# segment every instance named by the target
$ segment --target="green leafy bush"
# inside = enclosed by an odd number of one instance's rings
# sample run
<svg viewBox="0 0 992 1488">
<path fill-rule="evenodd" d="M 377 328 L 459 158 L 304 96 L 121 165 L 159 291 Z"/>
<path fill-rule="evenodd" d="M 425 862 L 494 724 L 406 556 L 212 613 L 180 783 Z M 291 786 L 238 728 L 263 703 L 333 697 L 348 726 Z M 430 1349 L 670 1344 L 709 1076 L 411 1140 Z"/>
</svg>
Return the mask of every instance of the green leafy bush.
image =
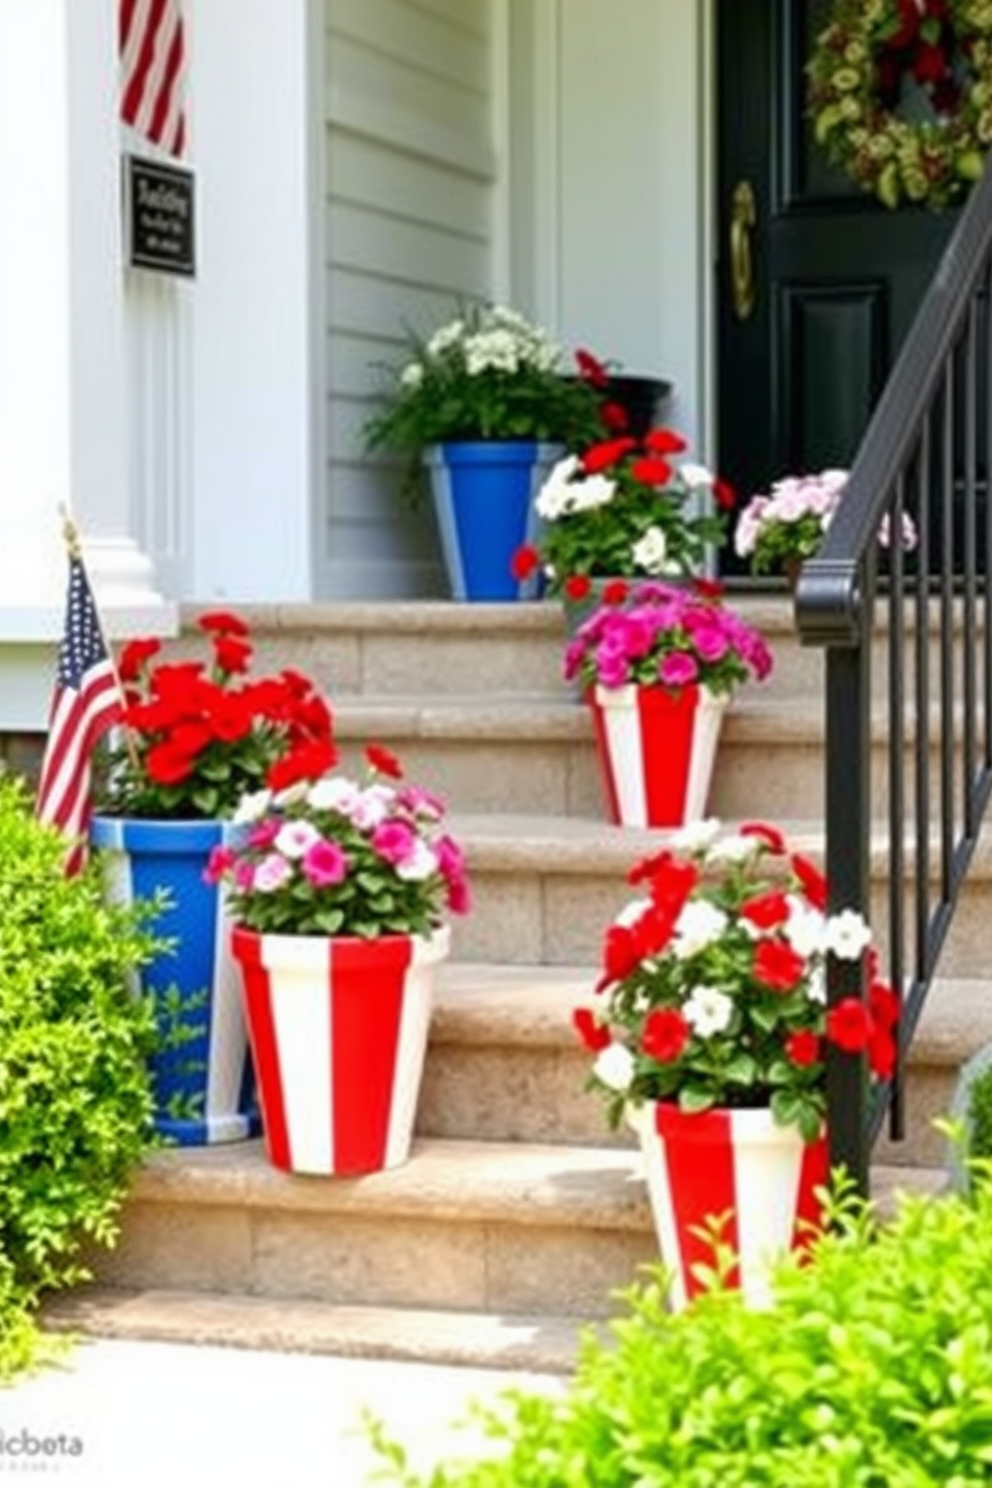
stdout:
<svg viewBox="0 0 992 1488">
<path fill-rule="evenodd" d="M 776 1277 L 776 1305 L 765 1311 L 747 1310 L 735 1292 L 710 1292 L 680 1315 L 667 1315 L 659 1277 L 626 1293 L 627 1310 L 606 1342 L 587 1337 L 574 1379 L 561 1394 L 509 1390 L 498 1406 L 478 1410 L 491 1439 L 489 1453 L 439 1466 L 423 1477 L 411 1470 L 404 1448 L 373 1429 L 387 1476 L 397 1483 L 446 1488 L 758 1488 L 968 1488 L 992 1479 L 992 1187 L 980 1184 L 972 1201 L 955 1194 L 933 1199 L 905 1197 L 892 1223 L 881 1226 L 851 1201 L 838 1205 L 837 1230 L 819 1242 L 811 1265 L 784 1264 Z"/>
<path fill-rule="evenodd" d="M 68 879 L 62 875 L 63 841 L 34 819 L 28 790 L 23 783 L 0 774 L 0 1338 L 7 1339 L 19 1307 L 32 1305 L 43 1291 L 70 1284 L 83 1276 L 80 1254 L 84 1242 L 110 1243 L 129 1174 L 150 1140 L 152 1105 L 145 1062 L 154 1037 L 149 1006 L 130 995 L 129 976 L 159 947 L 148 926 L 154 906 L 128 911 L 105 906 L 96 870 Z M 0 1348 L 0 1373 L 6 1356 Z"/>
</svg>

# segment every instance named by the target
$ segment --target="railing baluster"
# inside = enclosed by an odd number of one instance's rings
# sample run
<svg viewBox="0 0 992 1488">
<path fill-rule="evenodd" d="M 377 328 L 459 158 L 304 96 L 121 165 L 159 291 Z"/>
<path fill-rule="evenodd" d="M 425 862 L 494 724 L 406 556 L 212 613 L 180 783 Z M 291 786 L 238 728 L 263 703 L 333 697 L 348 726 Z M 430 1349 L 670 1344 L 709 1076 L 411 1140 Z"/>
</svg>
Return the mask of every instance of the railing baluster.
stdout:
<svg viewBox="0 0 992 1488">
<path fill-rule="evenodd" d="M 902 537 L 905 502 L 906 478 L 903 473 L 896 483 L 894 499 L 889 509 L 889 541 L 890 569 L 888 675 L 889 721 L 888 750 L 890 874 L 889 879 L 889 973 L 892 986 L 901 993 L 904 984 L 905 888 L 905 862 L 904 839 L 906 813 L 905 790 L 906 709 L 904 672 L 905 662 L 905 561 Z M 903 1138 L 905 1124 L 903 1054 L 901 1043 L 890 1091 L 889 1134 L 894 1141 Z"/>
<path fill-rule="evenodd" d="M 914 751 L 915 803 L 914 883 L 915 933 L 914 975 L 924 981 L 928 974 L 927 951 L 929 916 L 929 896 L 928 849 L 930 826 L 929 747 L 921 751 L 920 738 L 929 739 L 930 682 L 929 631 L 929 594 L 933 443 L 931 434 L 932 418 L 928 414 L 920 443 L 917 569 L 915 628 L 915 680 L 916 734 Z"/>
<path fill-rule="evenodd" d="M 940 895 L 942 903 L 947 904 L 952 897 L 954 830 L 954 656 L 953 652 L 954 600 L 954 533 L 955 449 L 954 430 L 955 408 L 955 352 L 951 353 L 945 371 L 943 390 L 940 498 L 941 508 L 941 546 L 939 614 L 940 790 Z"/>
<path fill-rule="evenodd" d="M 961 777 L 965 833 L 970 838 L 977 833 L 979 823 L 976 819 L 974 791 L 975 778 L 977 711 L 976 662 L 976 509 L 977 431 L 979 303 L 976 295 L 970 307 L 965 348 L 964 388 L 964 469 L 962 551 L 963 582 L 962 589 L 962 674 L 963 700 Z"/>
</svg>

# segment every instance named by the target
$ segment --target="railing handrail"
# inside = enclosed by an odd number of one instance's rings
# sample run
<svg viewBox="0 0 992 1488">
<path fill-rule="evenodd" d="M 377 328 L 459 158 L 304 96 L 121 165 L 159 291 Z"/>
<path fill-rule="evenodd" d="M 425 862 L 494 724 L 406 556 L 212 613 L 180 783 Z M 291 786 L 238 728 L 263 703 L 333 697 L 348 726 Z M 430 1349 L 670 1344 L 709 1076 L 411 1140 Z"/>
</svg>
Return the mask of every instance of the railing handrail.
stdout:
<svg viewBox="0 0 992 1488">
<path fill-rule="evenodd" d="M 971 193 L 888 379 L 851 468 L 844 497 L 816 554 L 804 563 L 795 594 L 795 621 L 802 644 L 854 646 L 860 633 L 863 596 L 858 591 L 862 560 L 872 547 L 885 509 L 890 472 L 905 463 L 922 419 L 937 390 L 945 365 L 988 254 L 992 215 L 992 170 L 987 170 Z"/>
</svg>

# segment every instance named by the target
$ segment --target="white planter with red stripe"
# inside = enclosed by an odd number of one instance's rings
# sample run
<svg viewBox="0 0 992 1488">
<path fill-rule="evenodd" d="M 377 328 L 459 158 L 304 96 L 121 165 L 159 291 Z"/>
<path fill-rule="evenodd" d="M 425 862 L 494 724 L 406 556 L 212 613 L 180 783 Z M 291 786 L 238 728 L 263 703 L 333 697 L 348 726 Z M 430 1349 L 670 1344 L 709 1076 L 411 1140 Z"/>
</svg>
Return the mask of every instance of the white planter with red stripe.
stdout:
<svg viewBox="0 0 992 1488">
<path fill-rule="evenodd" d="M 706 1288 L 695 1268 L 714 1266 L 713 1246 L 706 1237 L 711 1221 L 728 1217 L 720 1236 L 739 1261 L 730 1282 L 740 1287 L 748 1303 L 761 1307 L 769 1301 L 769 1266 L 785 1252 L 806 1247 L 822 1220 L 821 1206 L 815 1192 L 828 1178 L 828 1150 L 825 1136 L 806 1144 L 795 1127 L 778 1126 L 768 1109 L 729 1110 L 717 1109 L 695 1114 L 683 1113 L 674 1104 L 648 1102 L 629 1109 L 628 1118 L 640 1138 L 652 1210 L 662 1258 L 671 1275 L 670 1302 L 676 1311 Z"/>
<path fill-rule="evenodd" d="M 672 691 L 660 686 L 628 686 L 612 689 L 596 685 L 588 694 L 611 819 L 617 824 L 640 827 L 673 827 L 704 818 L 727 696 L 695 685 Z"/>
<path fill-rule="evenodd" d="M 436 967 L 448 954 L 450 931 L 442 927 L 431 937 L 386 936 L 376 939 L 262 935 L 238 926 L 232 932 L 232 949 L 241 969 L 248 1027 L 256 1070 L 267 1152 L 272 1165 L 296 1173 L 340 1175 L 367 1173 L 401 1164 L 409 1153 L 428 1035 Z"/>
</svg>

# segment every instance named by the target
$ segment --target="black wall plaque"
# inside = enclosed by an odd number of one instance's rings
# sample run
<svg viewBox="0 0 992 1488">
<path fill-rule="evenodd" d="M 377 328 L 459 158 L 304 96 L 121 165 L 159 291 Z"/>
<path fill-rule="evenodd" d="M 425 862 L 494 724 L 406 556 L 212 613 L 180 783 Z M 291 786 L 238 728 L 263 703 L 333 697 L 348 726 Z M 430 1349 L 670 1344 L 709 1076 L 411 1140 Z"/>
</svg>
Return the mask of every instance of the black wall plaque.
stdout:
<svg viewBox="0 0 992 1488">
<path fill-rule="evenodd" d="M 195 276 L 195 185 L 193 171 L 182 167 L 162 164 L 145 158 L 127 155 L 125 159 L 125 228 L 127 261 L 130 266 L 189 277 Z"/>
</svg>

